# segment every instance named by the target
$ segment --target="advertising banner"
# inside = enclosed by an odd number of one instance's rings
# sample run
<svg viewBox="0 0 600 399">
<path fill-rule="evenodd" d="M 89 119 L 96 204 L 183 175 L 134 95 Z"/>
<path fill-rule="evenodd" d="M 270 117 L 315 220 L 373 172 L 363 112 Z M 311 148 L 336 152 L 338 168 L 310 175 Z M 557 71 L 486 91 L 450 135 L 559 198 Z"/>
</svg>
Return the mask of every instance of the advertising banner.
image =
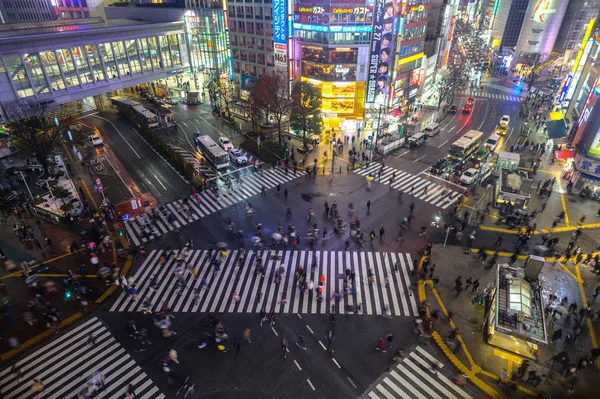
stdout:
<svg viewBox="0 0 600 399">
<path fill-rule="evenodd" d="M 274 43 L 278 43 L 282 44 L 287 45 L 287 0 L 273 0 L 272 4 L 273 12 L 272 19 L 273 17 L 273 25 Z"/>
<path fill-rule="evenodd" d="M 275 45 L 274 43 L 274 60 L 275 66 L 283 68 L 287 68 L 287 45 L 283 44 L 276 43 Z"/>
<path fill-rule="evenodd" d="M 366 103 L 372 104 L 374 103 L 383 104 L 388 87 L 389 65 L 395 20 L 396 19 L 395 2 L 383 0 L 375 0 L 373 23 L 373 31 L 370 49 L 369 69 L 367 82 Z"/>
</svg>

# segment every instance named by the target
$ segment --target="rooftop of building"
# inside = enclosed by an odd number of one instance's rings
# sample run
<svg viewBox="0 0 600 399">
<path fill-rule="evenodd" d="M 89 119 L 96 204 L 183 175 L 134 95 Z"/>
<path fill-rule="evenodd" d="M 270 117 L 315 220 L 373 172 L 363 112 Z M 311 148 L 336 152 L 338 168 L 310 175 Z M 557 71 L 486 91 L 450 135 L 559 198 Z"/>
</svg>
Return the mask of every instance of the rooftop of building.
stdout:
<svg viewBox="0 0 600 399">
<path fill-rule="evenodd" d="M 527 173 L 523 171 L 517 170 L 502 169 L 501 174 L 501 190 L 506 193 L 510 193 L 525 196 L 529 195 L 533 183 L 532 179 L 528 178 Z"/>
<path fill-rule="evenodd" d="M 90 18 L 67 20 L 62 20 L 46 21 L 33 23 L 31 22 L 0 25 L 0 40 L 6 40 L 34 36 L 40 36 L 72 34 L 78 34 L 82 32 L 94 30 L 112 30 L 120 28 L 127 28 L 145 25 L 153 25 L 153 23 L 143 21 L 128 19 L 112 19 L 106 20 L 98 17 L 96 18 Z"/>
<path fill-rule="evenodd" d="M 497 277 L 496 324 L 500 329 L 509 330 L 515 334 L 528 340 L 546 344 L 546 332 L 542 300 L 542 288 L 538 280 L 529 281 L 524 278 L 524 272 L 522 268 L 515 268 L 505 264 L 499 264 Z"/>
</svg>

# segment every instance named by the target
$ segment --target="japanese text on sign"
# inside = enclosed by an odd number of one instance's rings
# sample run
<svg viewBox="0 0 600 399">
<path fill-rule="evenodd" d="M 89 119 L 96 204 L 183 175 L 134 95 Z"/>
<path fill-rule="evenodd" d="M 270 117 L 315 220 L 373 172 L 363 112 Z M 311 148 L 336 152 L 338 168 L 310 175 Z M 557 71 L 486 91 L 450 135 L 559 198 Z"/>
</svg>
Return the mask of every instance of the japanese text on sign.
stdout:
<svg viewBox="0 0 600 399">
<path fill-rule="evenodd" d="M 389 64 L 396 14 L 395 10 L 396 2 L 383 0 L 376 0 L 374 12 L 373 31 L 370 49 L 370 54 L 367 84 L 366 103 L 383 103 L 388 87 Z"/>
<path fill-rule="evenodd" d="M 287 23 L 286 0 L 273 0 L 272 6 L 273 8 L 273 23 L 274 43 L 287 44 Z"/>
</svg>

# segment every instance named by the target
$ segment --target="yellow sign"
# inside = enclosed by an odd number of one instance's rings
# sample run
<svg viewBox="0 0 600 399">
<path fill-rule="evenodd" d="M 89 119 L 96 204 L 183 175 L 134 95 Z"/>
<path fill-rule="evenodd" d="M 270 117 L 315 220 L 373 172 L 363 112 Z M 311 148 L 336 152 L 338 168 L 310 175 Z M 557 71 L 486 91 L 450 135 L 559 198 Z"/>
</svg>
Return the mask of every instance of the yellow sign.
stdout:
<svg viewBox="0 0 600 399">
<path fill-rule="evenodd" d="M 398 60 L 398 67 L 405 64 L 416 60 L 423 57 L 424 55 L 424 53 L 422 52 L 417 54 Z"/>
<path fill-rule="evenodd" d="M 589 22 L 579 50 L 572 69 L 572 73 L 575 73 L 578 67 L 582 57 L 584 49 L 591 35 L 596 19 L 592 18 Z"/>
</svg>

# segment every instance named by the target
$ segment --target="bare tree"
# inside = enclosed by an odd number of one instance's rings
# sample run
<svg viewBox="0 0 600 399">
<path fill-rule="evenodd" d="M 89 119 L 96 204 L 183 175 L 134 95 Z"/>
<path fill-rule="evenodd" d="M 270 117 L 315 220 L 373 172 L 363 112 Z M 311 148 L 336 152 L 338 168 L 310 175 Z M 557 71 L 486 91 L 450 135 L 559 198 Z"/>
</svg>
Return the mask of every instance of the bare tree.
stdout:
<svg viewBox="0 0 600 399">
<path fill-rule="evenodd" d="M 217 83 L 216 90 L 219 109 L 220 111 L 223 107 L 225 110 L 225 118 L 231 118 L 231 103 L 238 99 L 238 90 L 236 86 L 231 82 L 227 80 L 219 80 Z"/>
<path fill-rule="evenodd" d="M 283 118 L 289 115 L 291 108 L 292 101 L 287 89 L 285 80 L 278 75 L 266 75 L 259 79 L 252 89 L 250 95 L 263 111 L 265 115 L 268 124 L 270 114 L 275 120 L 277 125 L 279 142 L 282 143 L 282 126 Z"/>
<path fill-rule="evenodd" d="M 47 114 L 47 104 L 27 104 L 15 103 L 5 107 L 6 116 L 9 121 L 9 128 L 11 135 L 15 140 L 16 147 L 28 153 L 28 155 L 36 158 L 38 162 L 43 168 L 45 173 L 49 175 L 49 164 L 48 159 L 50 155 L 56 151 L 73 120 L 65 119 L 59 120 Z"/>
<path fill-rule="evenodd" d="M 453 102 L 456 94 L 466 83 L 466 78 L 464 66 L 461 64 L 459 65 L 453 65 L 439 72 L 436 83 L 438 94 L 438 104 L 437 109 L 439 110 L 444 102 L 449 103 Z"/>
</svg>

